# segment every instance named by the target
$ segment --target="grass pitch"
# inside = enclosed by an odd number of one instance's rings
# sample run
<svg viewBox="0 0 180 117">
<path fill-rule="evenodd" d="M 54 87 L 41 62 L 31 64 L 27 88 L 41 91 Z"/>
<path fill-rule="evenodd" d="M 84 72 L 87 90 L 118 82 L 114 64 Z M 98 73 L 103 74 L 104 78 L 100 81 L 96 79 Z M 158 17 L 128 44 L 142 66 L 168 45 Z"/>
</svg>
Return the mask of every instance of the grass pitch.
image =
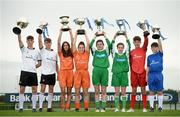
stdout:
<svg viewBox="0 0 180 117">
<path fill-rule="evenodd" d="M 17 111 L 13 110 L 0 110 L 0 116 L 72 116 L 76 117 L 83 116 L 94 116 L 92 117 L 99 116 L 110 116 L 108 117 L 117 116 L 143 116 L 147 117 L 150 116 L 148 117 L 157 116 L 155 117 L 160 116 L 178 116 L 180 117 L 180 110 L 163 110 L 163 112 L 158 112 L 156 109 L 155 112 L 151 112 L 143 113 L 142 110 L 134 110 L 136 111 L 132 113 L 124 112 L 125 113 L 121 112 L 114 112 L 114 109 L 107 109 L 105 113 L 100 112 L 96 113 L 94 109 L 90 109 L 88 112 L 84 112 L 84 110 L 80 110 L 80 112 L 75 112 L 72 108 L 72 110 L 67 112 L 63 112 L 58 109 L 55 109 L 54 112 L 46 112 L 46 110 L 45 110 L 42 112 L 33 112 L 30 110 L 25 110 L 22 112 L 21 113 Z"/>
</svg>

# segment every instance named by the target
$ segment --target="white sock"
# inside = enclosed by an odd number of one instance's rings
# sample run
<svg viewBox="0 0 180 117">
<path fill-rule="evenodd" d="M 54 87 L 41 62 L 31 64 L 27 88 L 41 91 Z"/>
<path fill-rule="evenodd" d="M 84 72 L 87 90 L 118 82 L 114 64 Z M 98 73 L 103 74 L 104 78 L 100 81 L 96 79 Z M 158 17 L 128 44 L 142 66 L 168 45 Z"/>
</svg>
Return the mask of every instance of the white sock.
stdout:
<svg viewBox="0 0 180 117">
<path fill-rule="evenodd" d="M 39 108 L 42 108 L 44 100 L 44 93 L 40 93 L 39 96 Z"/>
<path fill-rule="evenodd" d="M 48 96 L 48 100 L 47 98 L 48 104 L 48 108 L 51 108 L 52 106 L 53 94 L 54 93 L 49 93 Z"/>
<path fill-rule="evenodd" d="M 154 95 L 150 95 L 149 97 L 150 107 L 154 108 Z"/>
<path fill-rule="evenodd" d="M 35 109 L 36 109 L 37 97 L 38 99 L 37 94 L 33 94 L 31 100 L 32 98 L 32 108 Z"/>
<path fill-rule="evenodd" d="M 163 95 L 159 95 L 158 98 L 158 108 L 161 107 L 162 109 L 163 101 Z"/>
<path fill-rule="evenodd" d="M 19 109 L 23 109 L 23 104 L 25 100 L 24 94 L 19 94 Z"/>
</svg>

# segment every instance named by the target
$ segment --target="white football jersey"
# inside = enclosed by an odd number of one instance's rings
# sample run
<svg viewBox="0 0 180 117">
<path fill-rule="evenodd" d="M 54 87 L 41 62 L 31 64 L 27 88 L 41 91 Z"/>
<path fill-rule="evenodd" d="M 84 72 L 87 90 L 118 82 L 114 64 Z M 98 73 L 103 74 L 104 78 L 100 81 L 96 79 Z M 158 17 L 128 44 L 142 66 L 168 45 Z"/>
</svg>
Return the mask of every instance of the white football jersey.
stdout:
<svg viewBox="0 0 180 117">
<path fill-rule="evenodd" d="M 43 48 L 39 50 L 41 51 L 40 52 L 42 59 L 42 72 L 41 73 L 45 75 L 53 74 L 56 73 L 56 69 L 57 59 L 57 53 L 56 52 L 52 50 L 48 50 L 44 48 Z"/>
<path fill-rule="evenodd" d="M 41 60 L 41 57 L 39 51 L 35 49 L 30 49 L 26 47 L 23 47 L 19 50 L 21 50 L 22 56 L 22 66 L 21 70 L 24 71 L 36 73 L 36 65 L 38 60 Z"/>
</svg>

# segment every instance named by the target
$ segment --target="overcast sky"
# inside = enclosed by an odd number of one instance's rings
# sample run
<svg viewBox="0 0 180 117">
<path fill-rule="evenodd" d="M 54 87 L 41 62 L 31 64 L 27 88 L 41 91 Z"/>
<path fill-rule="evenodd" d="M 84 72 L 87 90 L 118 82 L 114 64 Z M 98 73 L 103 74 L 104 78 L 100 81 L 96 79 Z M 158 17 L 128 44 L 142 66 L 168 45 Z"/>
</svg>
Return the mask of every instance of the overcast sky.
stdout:
<svg viewBox="0 0 180 117">
<path fill-rule="evenodd" d="M 132 29 L 127 32 L 132 44 L 132 38 L 136 35 L 142 36 L 142 32 L 136 25 L 137 21 L 144 19 L 148 19 L 151 25 L 158 24 L 161 28 L 162 34 L 169 39 L 163 41 L 164 55 L 164 79 L 165 89 L 173 89 L 180 90 L 180 61 L 180 51 L 179 47 L 180 43 L 180 2 L 177 0 L 145 0 L 96 0 L 80 0 L 38 0 L 0 0 L 0 54 L 0 77 L 0 82 L 1 86 L 0 88 L 0 92 L 14 92 L 15 84 L 18 84 L 18 77 L 20 69 L 21 55 L 20 51 L 18 47 L 17 36 L 12 33 L 12 29 L 16 24 L 16 20 L 20 17 L 24 17 L 30 22 L 27 28 L 22 30 L 22 34 L 24 43 L 25 43 L 25 38 L 28 34 L 35 36 L 35 47 L 37 48 L 37 35 L 35 31 L 39 24 L 40 20 L 46 20 L 49 24 L 49 33 L 50 37 L 53 41 L 53 47 L 56 51 L 56 42 L 59 31 L 60 26 L 61 26 L 60 22 L 59 17 L 63 15 L 70 15 L 70 22 L 69 24 L 75 32 L 78 27 L 72 21 L 72 20 L 79 17 L 88 17 L 92 21 L 96 18 L 105 18 L 108 22 L 113 23 L 116 27 L 111 27 L 106 25 L 104 30 L 111 41 L 114 34 L 118 29 L 115 23 L 115 20 L 125 18 L 129 23 Z M 94 31 L 89 30 L 87 24 L 82 27 L 86 28 L 89 38 L 91 39 L 97 28 L 93 25 Z M 150 34 L 149 38 L 150 42 L 148 49 L 147 55 L 151 54 L 150 45 L 153 41 L 157 41 L 152 39 Z M 68 39 L 67 33 L 64 33 L 64 40 Z M 10 63 L 15 63 L 15 67 L 12 67 Z M 110 92 L 112 90 L 111 86 L 107 88 Z M 54 91 L 59 91 L 57 82 L 56 90 Z M 91 66 L 92 61 L 92 57 L 90 60 L 90 64 Z M 90 66 L 90 72 L 93 68 Z M 110 58 L 111 64 L 113 60 Z M 127 89 L 130 91 L 130 88 Z"/>
</svg>

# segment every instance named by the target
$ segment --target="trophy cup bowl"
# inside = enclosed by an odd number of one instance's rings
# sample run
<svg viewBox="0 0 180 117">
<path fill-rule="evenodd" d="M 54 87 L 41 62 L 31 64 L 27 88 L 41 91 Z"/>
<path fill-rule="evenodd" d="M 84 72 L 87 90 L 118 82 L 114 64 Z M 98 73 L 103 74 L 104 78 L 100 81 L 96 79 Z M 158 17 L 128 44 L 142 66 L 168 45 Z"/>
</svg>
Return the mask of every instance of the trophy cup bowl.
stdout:
<svg viewBox="0 0 180 117">
<path fill-rule="evenodd" d="M 63 26 L 61 30 L 64 31 L 68 31 L 69 30 L 68 26 L 69 20 L 69 16 L 62 16 L 58 18 L 61 20 L 61 23 Z"/>
<path fill-rule="evenodd" d="M 45 29 L 45 27 L 49 24 L 45 21 L 41 21 L 39 27 L 36 31 L 38 34 L 42 34 L 43 33 L 43 29 Z"/>
<path fill-rule="evenodd" d="M 104 34 L 102 30 L 101 31 L 102 22 L 101 21 L 96 19 L 95 21 L 94 19 L 94 22 L 97 27 L 98 31 L 96 32 L 96 36 L 103 36 Z"/>
<path fill-rule="evenodd" d="M 143 34 L 144 32 L 144 36 L 148 36 L 150 34 L 147 28 L 147 23 L 146 25 L 145 20 L 141 20 L 143 21 L 139 21 L 137 24 L 138 27 L 144 31 Z"/>
<path fill-rule="evenodd" d="M 160 27 L 156 25 L 152 28 L 153 35 L 152 36 L 153 39 L 159 39 L 160 37 Z"/>
<path fill-rule="evenodd" d="M 27 27 L 29 23 L 28 22 L 25 18 L 21 18 L 17 20 L 17 26 L 13 28 L 13 33 L 18 35 L 19 34 L 21 33 L 21 29 L 23 29 Z"/>
<path fill-rule="evenodd" d="M 84 35 L 85 34 L 85 30 L 81 28 L 83 24 L 84 26 L 85 22 L 85 19 L 83 18 L 77 18 L 76 20 L 75 18 L 75 23 L 80 26 L 80 29 L 77 30 L 77 34 L 80 35 Z"/>
</svg>

